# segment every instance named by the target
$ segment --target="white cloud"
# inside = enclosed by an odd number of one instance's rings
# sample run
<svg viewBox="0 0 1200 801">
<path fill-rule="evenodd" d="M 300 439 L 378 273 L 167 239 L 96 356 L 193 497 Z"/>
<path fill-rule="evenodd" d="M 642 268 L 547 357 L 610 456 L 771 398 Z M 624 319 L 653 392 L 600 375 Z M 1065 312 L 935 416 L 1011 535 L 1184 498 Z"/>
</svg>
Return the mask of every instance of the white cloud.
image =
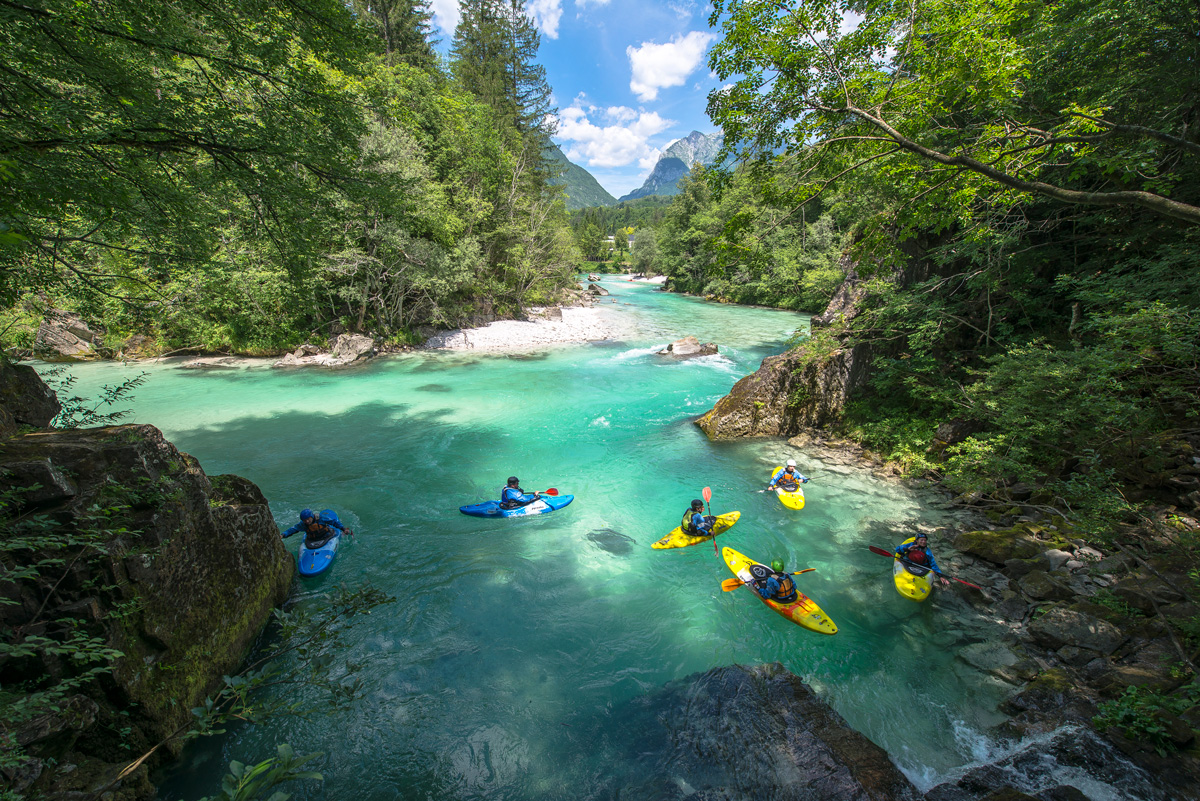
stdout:
<svg viewBox="0 0 1200 801">
<path fill-rule="evenodd" d="M 526 14 L 534 23 L 544 35 L 551 39 L 557 39 L 559 23 L 563 13 L 561 0 L 527 0 Z"/>
<path fill-rule="evenodd" d="M 708 45 L 717 37 L 710 33 L 694 31 L 685 35 L 677 36 L 669 43 L 661 44 L 647 42 L 636 48 L 632 46 L 627 47 L 632 73 L 630 88 L 642 102 L 656 99 L 659 89 L 674 86 L 683 86 L 688 76 L 700 65 Z"/>
<path fill-rule="evenodd" d="M 575 7 L 582 9 L 590 5 L 599 6 L 604 6 L 609 4 L 610 0 L 575 0 Z"/>
<path fill-rule="evenodd" d="M 558 28 L 562 13 L 562 0 L 527 0 L 526 14 L 545 36 L 551 39 L 558 39 Z M 430 0 L 430 6 L 436 26 L 445 34 L 452 36 L 460 20 L 458 0 Z M 604 4 L 609 0 L 603 0 Z"/>
<path fill-rule="evenodd" d="M 452 35 L 460 19 L 460 14 L 457 0 L 430 0 L 430 7 L 436 24 L 444 33 Z"/>
<path fill-rule="evenodd" d="M 647 155 L 638 159 L 638 166 L 644 170 L 651 170 L 656 165 L 662 154 L 662 150 L 656 148 L 651 150 Z"/>
<path fill-rule="evenodd" d="M 697 3 L 693 0 L 683 0 L 680 2 L 667 2 L 668 8 L 674 12 L 681 19 L 687 19 L 691 17 L 695 10 Z"/>
<path fill-rule="evenodd" d="M 620 106 L 603 109 L 590 105 L 585 106 L 586 100 L 581 96 L 559 114 L 557 137 L 568 143 L 564 150 L 569 159 L 593 167 L 609 168 L 626 166 L 636 161 L 643 169 L 649 169 L 657 160 L 659 151 L 648 144 L 648 140 L 673 125 L 674 121 L 662 118 L 656 112 L 647 112 Z M 599 118 L 602 124 L 595 124 L 589 117 Z"/>
</svg>

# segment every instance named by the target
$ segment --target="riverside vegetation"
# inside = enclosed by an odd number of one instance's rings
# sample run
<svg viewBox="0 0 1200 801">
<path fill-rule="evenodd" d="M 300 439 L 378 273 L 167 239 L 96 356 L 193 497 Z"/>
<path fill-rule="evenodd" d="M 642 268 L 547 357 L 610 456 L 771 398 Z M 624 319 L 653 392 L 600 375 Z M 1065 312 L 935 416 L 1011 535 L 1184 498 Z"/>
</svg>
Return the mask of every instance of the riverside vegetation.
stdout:
<svg viewBox="0 0 1200 801">
<path fill-rule="evenodd" d="M 218 10 L 197 1 L 158 7 L 119 0 L 101 7 L 61 2 L 5 5 L 0 41 L 7 70 L 0 148 L 0 334 L 6 346 L 29 350 L 45 312 L 56 307 L 77 313 L 103 333 L 102 354 L 152 354 L 175 350 L 267 354 L 343 331 L 374 333 L 384 343 L 412 343 L 418 327 L 455 325 L 517 314 L 528 304 L 549 302 L 571 281 L 576 256 L 561 195 L 543 155 L 548 140 L 549 88 L 536 58 L 540 37 L 516 0 L 466 1 L 447 65 L 430 46 L 427 5 L 409 0 L 346 4 L 327 0 L 246 3 Z"/>
</svg>

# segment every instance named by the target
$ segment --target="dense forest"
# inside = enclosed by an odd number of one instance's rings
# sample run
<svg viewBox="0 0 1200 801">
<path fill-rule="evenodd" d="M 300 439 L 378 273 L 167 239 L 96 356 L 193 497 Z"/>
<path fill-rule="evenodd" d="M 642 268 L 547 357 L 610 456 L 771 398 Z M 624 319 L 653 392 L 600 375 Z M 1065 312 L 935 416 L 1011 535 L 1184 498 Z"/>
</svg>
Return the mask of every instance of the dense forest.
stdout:
<svg viewBox="0 0 1200 801">
<path fill-rule="evenodd" d="M 549 88 L 536 58 L 540 37 L 517 0 L 468 0 L 446 64 L 432 49 L 427 5 L 418 0 L 249 2 L 221 8 L 190 0 L 166 6 L 118 0 L 101 5 L 58 2 L 4 5 L 0 37 L 6 75 L 0 95 L 0 329 L 5 347 L 27 347 L 47 308 L 67 308 L 103 330 L 110 352 L 133 334 L 149 338 L 149 353 L 185 349 L 266 354 L 339 331 L 367 332 L 393 344 L 412 341 L 421 326 L 445 326 L 519 312 L 524 305 L 552 300 L 570 282 L 577 259 L 562 199 L 543 156 L 548 140 Z"/>
</svg>

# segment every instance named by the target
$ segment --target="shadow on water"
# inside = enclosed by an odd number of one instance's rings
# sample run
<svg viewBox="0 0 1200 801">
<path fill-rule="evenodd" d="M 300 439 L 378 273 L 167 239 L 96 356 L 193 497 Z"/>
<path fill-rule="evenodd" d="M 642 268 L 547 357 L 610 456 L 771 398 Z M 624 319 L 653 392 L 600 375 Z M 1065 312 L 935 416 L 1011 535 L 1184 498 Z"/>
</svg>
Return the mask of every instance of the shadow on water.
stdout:
<svg viewBox="0 0 1200 801">
<path fill-rule="evenodd" d="M 415 373 L 440 372 L 478 367 L 482 361 L 479 357 L 445 354 L 434 357 L 426 357 L 411 370 Z"/>
<path fill-rule="evenodd" d="M 601 529 L 587 533 L 587 539 L 606 551 L 615 555 L 621 555 L 631 553 L 636 542 L 633 538 L 611 529 Z"/>
<path fill-rule="evenodd" d="M 427 384 L 416 387 L 416 391 L 429 392 L 449 392 L 453 391 L 452 387 L 444 384 L 438 384 L 435 383 L 431 384 Z"/>
</svg>

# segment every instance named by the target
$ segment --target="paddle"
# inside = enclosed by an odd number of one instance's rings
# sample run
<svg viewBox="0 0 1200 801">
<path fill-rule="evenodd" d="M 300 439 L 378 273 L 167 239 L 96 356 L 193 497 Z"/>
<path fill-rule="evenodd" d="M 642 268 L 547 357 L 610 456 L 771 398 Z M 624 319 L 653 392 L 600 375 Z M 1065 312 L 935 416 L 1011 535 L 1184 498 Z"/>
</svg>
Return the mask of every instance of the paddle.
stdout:
<svg viewBox="0 0 1200 801">
<path fill-rule="evenodd" d="M 728 592 L 735 590 L 745 584 L 741 579 L 735 578 L 723 580 L 721 587 L 723 591 Z M 817 568 L 809 568 L 802 570 L 793 572 L 789 575 L 797 575 L 804 573 L 815 571 Z"/>
<path fill-rule="evenodd" d="M 553 488 L 553 487 L 540 492 L 542 493 L 539 494 L 543 494 L 553 496 L 557 496 L 560 494 L 557 488 Z"/>
<path fill-rule="evenodd" d="M 983 588 L 977 585 L 955 577 L 947 575 L 926 565 L 922 565 L 900 557 L 893 552 L 872 545 L 868 548 L 873 553 L 897 559 L 903 563 L 930 570 L 940 577 L 952 580 L 983 591 Z"/>
<path fill-rule="evenodd" d="M 711 488 L 706 486 L 702 491 L 702 497 L 706 504 L 709 515 L 711 515 L 711 508 L 709 504 L 712 496 Z M 716 533 L 714 529 L 713 537 L 714 547 L 714 555 L 718 555 L 718 549 L 715 540 Z"/>
</svg>

